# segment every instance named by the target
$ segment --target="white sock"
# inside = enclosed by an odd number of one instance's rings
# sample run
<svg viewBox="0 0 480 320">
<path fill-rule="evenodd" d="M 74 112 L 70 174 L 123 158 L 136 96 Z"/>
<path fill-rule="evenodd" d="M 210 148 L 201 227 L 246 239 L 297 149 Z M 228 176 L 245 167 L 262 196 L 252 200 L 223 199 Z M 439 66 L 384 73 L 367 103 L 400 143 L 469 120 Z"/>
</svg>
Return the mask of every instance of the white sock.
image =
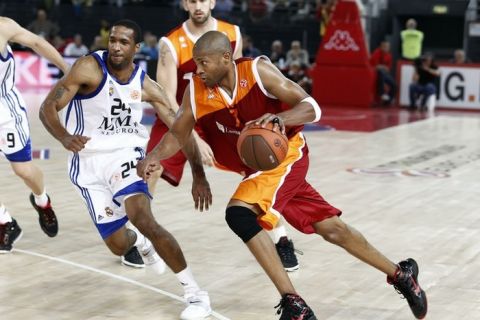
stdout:
<svg viewBox="0 0 480 320">
<path fill-rule="evenodd" d="M 6 209 L 4 205 L 2 203 L 0 206 L 0 224 L 2 224 L 2 225 L 7 223 L 12 222 L 12 218 L 9 213 Z"/>
<path fill-rule="evenodd" d="M 270 231 L 273 233 L 274 238 L 274 242 L 277 243 L 278 243 L 281 237 L 287 237 L 286 229 L 284 225 L 282 225 Z"/>
<path fill-rule="evenodd" d="M 46 193 L 46 192 L 45 188 L 42 193 L 40 195 L 36 195 L 36 194 L 32 192 L 34 196 L 35 202 L 37 206 L 44 208 L 48 205 L 48 197 Z"/>
<path fill-rule="evenodd" d="M 147 243 L 147 240 L 145 236 L 141 233 L 139 231 L 133 224 L 130 224 L 127 228 L 135 232 L 136 236 L 136 240 L 134 244 L 140 251 L 142 251 Z"/>
<path fill-rule="evenodd" d="M 200 289 L 194 278 L 192 273 L 188 265 L 185 269 L 180 272 L 175 274 L 177 278 L 182 286 L 186 295 L 190 294 L 194 294 L 196 292 L 200 290 Z"/>
</svg>

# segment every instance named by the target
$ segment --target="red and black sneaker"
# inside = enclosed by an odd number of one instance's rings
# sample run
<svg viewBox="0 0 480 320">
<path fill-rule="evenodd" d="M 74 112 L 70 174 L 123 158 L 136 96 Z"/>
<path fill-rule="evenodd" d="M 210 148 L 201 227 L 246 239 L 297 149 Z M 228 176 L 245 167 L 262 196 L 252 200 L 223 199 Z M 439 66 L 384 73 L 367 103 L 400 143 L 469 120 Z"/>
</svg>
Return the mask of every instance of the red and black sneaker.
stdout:
<svg viewBox="0 0 480 320">
<path fill-rule="evenodd" d="M 399 294 L 402 294 L 407 301 L 414 316 L 418 319 L 424 319 L 427 313 L 427 298 L 425 292 L 421 288 L 417 280 L 419 271 L 417 263 L 414 259 L 409 258 L 398 263 L 397 270 L 393 278 L 387 276 L 387 282 L 392 285 Z"/>
<path fill-rule="evenodd" d="M 5 224 L 0 225 L 0 253 L 7 253 L 11 251 L 14 243 L 20 239 L 22 235 L 22 231 L 14 218 L 12 221 Z"/>
<path fill-rule="evenodd" d="M 275 308 L 279 308 L 276 313 L 278 314 L 282 313 L 279 320 L 317 320 L 317 319 L 310 307 L 306 303 L 299 295 L 295 294 L 285 294 L 282 298 L 280 302 Z"/>
<path fill-rule="evenodd" d="M 33 207 L 37 212 L 39 216 L 39 223 L 43 231 L 50 237 L 55 237 L 58 232 L 58 222 L 55 214 L 52 208 L 50 198 L 47 194 L 48 199 L 48 203 L 46 207 L 43 208 L 38 206 L 35 202 L 35 199 L 33 193 L 31 193 L 29 198 L 31 203 Z"/>
</svg>

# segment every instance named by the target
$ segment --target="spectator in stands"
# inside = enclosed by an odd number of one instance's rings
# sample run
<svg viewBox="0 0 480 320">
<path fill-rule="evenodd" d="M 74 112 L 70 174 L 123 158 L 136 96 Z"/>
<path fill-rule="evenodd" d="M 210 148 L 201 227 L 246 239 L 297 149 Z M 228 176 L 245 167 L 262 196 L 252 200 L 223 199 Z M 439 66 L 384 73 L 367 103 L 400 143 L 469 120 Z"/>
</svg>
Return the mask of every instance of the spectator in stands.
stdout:
<svg viewBox="0 0 480 320">
<path fill-rule="evenodd" d="M 65 48 L 67 44 L 65 39 L 64 38 L 57 34 L 53 39 L 52 42 L 52 44 L 59 53 L 63 55 Z"/>
<path fill-rule="evenodd" d="M 37 9 L 37 15 L 36 19 L 31 22 L 27 27 L 28 30 L 40 36 L 49 41 L 51 41 L 59 32 L 59 28 L 57 25 L 47 18 L 47 12 L 43 9 Z"/>
<path fill-rule="evenodd" d="M 229 21 L 231 18 L 231 13 L 233 9 L 234 5 L 234 4 L 233 0 L 216 0 L 215 4 L 214 13 L 216 17 L 220 19 Z"/>
<path fill-rule="evenodd" d="M 64 51 L 64 55 L 66 56 L 75 57 L 80 57 L 85 55 L 89 53 L 89 51 L 87 47 L 83 44 L 82 36 L 80 34 L 76 34 L 75 33 L 73 42 L 69 43 L 66 47 Z"/>
<path fill-rule="evenodd" d="M 317 0 L 317 4 L 316 13 L 317 18 L 320 22 L 320 35 L 321 39 L 325 35 L 327 26 L 330 20 L 334 10 L 337 3 L 337 0 L 326 0 L 326 3 L 323 3 L 323 0 Z"/>
<path fill-rule="evenodd" d="M 295 22 L 299 21 L 302 22 L 310 18 L 311 16 L 310 14 L 312 10 L 311 4 L 309 0 L 298 0 L 297 5 L 298 8 L 294 14 L 290 17 L 290 21 Z"/>
<path fill-rule="evenodd" d="M 243 57 L 250 57 L 254 58 L 261 55 L 262 54 L 258 48 L 254 47 L 253 39 L 248 35 L 243 34 L 245 35 L 242 35 L 242 53 Z"/>
<path fill-rule="evenodd" d="M 383 104 L 390 104 L 395 97 L 396 91 L 396 84 L 394 79 L 390 72 L 392 67 L 392 56 L 390 52 L 390 43 L 387 41 L 382 41 L 379 47 L 374 50 L 371 56 L 370 61 L 371 65 L 376 69 L 377 75 L 377 92 L 381 99 Z M 386 91 L 386 85 L 388 88 L 388 94 Z"/>
<path fill-rule="evenodd" d="M 413 60 L 420 57 L 422 50 L 422 46 L 424 35 L 422 31 L 417 30 L 417 22 L 413 19 L 409 19 L 406 23 L 406 29 L 401 32 L 402 50 L 402 56 L 404 59 Z"/>
<path fill-rule="evenodd" d="M 71 0 L 71 2 L 73 10 L 74 15 L 77 17 L 81 16 L 82 12 L 82 0 Z"/>
<path fill-rule="evenodd" d="M 414 61 L 415 70 L 412 83 L 411 83 L 409 88 L 410 104 L 410 109 L 415 109 L 416 105 L 417 99 L 421 98 L 420 108 L 423 109 L 427 107 L 432 108 L 431 104 L 435 102 L 435 96 L 437 92 L 437 81 L 440 76 L 438 66 L 434 63 L 433 54 L 428 53 Z"/>
<path fill-rule="evenodd" d="M 99 35 L 102 37 L 103 47 L 106 48 L 108 47 L 108 43 L 110 30 L 110 24 L 107 20 L 103 19 L 100 22 L 100 26 Z"/>
<path fill-rule="evenodd" d="M 280 40 L 276 40 L 272 42 L 271 49 L 270 59 L 273 64 L 277 66 L 282 72 L 286 70 L 286 56 L 283 50 L 283 44 Z"/>
<path fill-rule="evenodd" d="M 309 56 L 308 52 L 304 49 L 301 48 L 301 44 L 300 41 L 296 40 L 291 42 L 291 48 L 287 53 L 287 59 L 286 63 L 287 67 L 291 67 L 289 66 L 295 61 L 299 62 L 302 68 L 308 68 L 310 65 L 309 60 Z"/>
<path fill-rule="evenodd" d="M 146 32 L 144 36 L 144 41 L 141 43 L 139 53 L 143 55 L 147 59 L 153 60 L 157 60 L 158 58 L 158 40 L 156 36 L 150 32 Z"/>
<path fill-rule="evenodd" d="M 248 8 L 249 16 L 253 23 L 254 22 L 258 22 L 270 16 L 270 14 L 274 7 L 274 4 L 269 0 L 248 0 L 247 4 Z"/>
<path fill-rule="evenodd" d="M 465 51 L 461 49 L 458 49 L 454 51 L 454 55 L 452 59 L 449 61 L 452 63 L 458 64 L 471 63 L 470 59 L 467 58 L 465 54 Z"/>
<path fill-rule="evenodd" d="M 287 77 L 288 78 L 299 85 L 308 93 L 312 92 L 311 91 L 312 80 L 310 79 L 301 65 L 300 62 L 295 60 L 290 65 L 288 70 Z"/>
<path fill-rule="evenodd" d="M 90 47 L 90 52 L 94 52 L 98 50 L 103 50 L 107 49 L 104 45 L 104 43 L 102 38 L 100 35 L 96 35 L 98 36 L 95 36 L 93 41 Z"/>
<path fill-rule="evenodd" d="M 290 5 L 290 1 L 288 0 L 276 0 L 275 3 L 274 11 L 279 12 L 287 12 L 287 9 L 288 11 Z"/>
</svg>

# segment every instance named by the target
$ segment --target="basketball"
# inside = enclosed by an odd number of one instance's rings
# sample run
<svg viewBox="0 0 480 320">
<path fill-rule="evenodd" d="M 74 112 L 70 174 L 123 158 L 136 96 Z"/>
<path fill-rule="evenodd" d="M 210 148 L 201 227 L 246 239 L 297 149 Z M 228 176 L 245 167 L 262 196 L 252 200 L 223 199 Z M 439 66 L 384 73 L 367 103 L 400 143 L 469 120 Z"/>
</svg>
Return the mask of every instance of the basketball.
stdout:
<svg viewBox="0 0 480 320">
<path fill-rule="evenodd" d="M 243 163 L 249 167 L 258 171 L 264 171 L 274 169 L 285 159 L 288 149 L 288 138 L 277 129 L 273 129 L 273 123 L 268 123 L 263 129 L 260 125 L 256 125 L 245 127 L 240 134 L 237 144 L 237 151 Z"/>
</svg>

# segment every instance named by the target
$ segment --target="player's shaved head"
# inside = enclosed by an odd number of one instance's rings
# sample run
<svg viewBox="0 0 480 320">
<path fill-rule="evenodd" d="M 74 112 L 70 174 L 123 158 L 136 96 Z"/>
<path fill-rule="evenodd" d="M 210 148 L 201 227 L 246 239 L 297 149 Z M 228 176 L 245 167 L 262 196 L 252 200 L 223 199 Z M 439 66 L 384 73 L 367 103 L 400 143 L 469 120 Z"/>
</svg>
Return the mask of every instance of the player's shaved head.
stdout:
<svg viewBox="0 0 480 320">
<path fill-rule="evenodd" d="M 209 31 L 200 37 L 195 44 L 193 50 L 193 59 L 197 67 L 196 71 L 196 75 L 202 79 L 207 87 L 212 87 L 219 83 L 224 79 L 228 79 L 229 75 L 235 75 L 235 69 L 232 60 L 232 51 L 230 42 L 226 35 L 217 31 Z"/>
<path fill-rule="evenodd" d="M 222 54 L 228 52 L 232 55 L 232 50 L 230 42 L 228 38 L 224 33 L 217 31 L 208 31 L 199 38 L 195 44 L 193 49 L 193 53 L 196 54 L 200 53 L 207 54 L 213 54 L 211 53 Z"/>
</svg>

